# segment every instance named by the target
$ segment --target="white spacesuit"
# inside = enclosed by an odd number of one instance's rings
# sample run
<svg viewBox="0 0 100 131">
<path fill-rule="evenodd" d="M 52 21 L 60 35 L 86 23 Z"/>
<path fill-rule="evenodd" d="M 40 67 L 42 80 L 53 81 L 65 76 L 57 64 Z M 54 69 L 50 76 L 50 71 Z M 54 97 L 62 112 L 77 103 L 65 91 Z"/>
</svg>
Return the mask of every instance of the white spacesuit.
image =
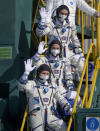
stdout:
<svg viewBox="0 0 100 131">
<path fill-rule="evenodd" d="M 61 95 L 59 90 L 49 83 L 48 84 L 48 80 L 50 76 L 50 68 L 46 64 L 42 64 L 37 70 L 37 76 L 36 80 L 34 80 L 28 81 L 28 76 L 31 70 L 32 71 L 33 69 L 32 64 L 32 60 L 27 60 L 27 64 L 25 61 L 25 71 L 18 84 L 18 87 L 20 91 L 25 91 L 25 92 L 27 96 L 28 110 L 29 122 L 29 126 L 31 131 L 44 131 L 47 129 L 50 131 L 66 131 L 67 129 L 65 123 L 64 124 L 63 120 L 59 119 L 58 116 L 56 109 L 56 102 L 58 102 L 62 108 L 68 111 L 70 107 L 70 105 L 66 99 Z M 49 73 L 49 75 L 43 75 L 45 73 Z M 41 74 L 42 72 L 42 75 L 39 75 Z"/>
<path fill-rule="evenodd" d="M 39 36 L 43 36 L 47 34 L 48 37 L 51 42 L 53 39 L 57 39 L 61 42 L 63 50 L 62 51 L 63 60 L 65 58 L 66 60 L 66 58 L 71 60 L 72 67 L 75 67 L 76 69 L 76 73 L 74 74 L 78 74 L 78 79 L 80 79 L 81 75 L 84 65 L 85 61 L 82 51 L 80 43 L 78 39 L 77 34 L 76 28 L 75 26 L 71 26 L 69 22 L 67 23 L 65 19 L 67 19 L 62 17 L 61 17 L 63 20 L 63 22 L 59 20 L 61 20 L 59 16 L 59 12 L 58 12 L 57 17 L 55 17 L 54 21 L 48 24 L 45 23 L 45 19 L 46 15 L 45 10 L 44 8 L 41 8 L 40 12 L 41 18 L 40 23 L 39 23 L 37 28 L 36 30 L 36 34 Z M 68 9 L 65 5 L 61 6 L 57 9 L 60 11 L 60 7 L 62 11 L 62 8 L 66 9 L 64 10 L 68 10 Z M 69 50 L 69 48 L 70 42 L 72 46 L 73 44 L 74 52 L 75 52 L 74 54 L 72 50 Z M 67 17 L 68 20 L 68 16 L 66 16 Z"/>
<path fill-rule="evenodd" d="M 49 23 L 51 20 L 52 13 L 54 13 L 55 9 L 59 7 L 61 5 L 67 5 L 69 8 L 70 13 L 69 18 L 70 23 L 75 25 L 75 19 L 76 7 L 80 8 L 80 10 L 82 10 L 91 16 L 95 15 L 97 12 L 97 11 L 89 6 L 85 1 L 86 0 L 47 0 L 46 5 L 46 11 L 48 12 L 48 16 L 46 18 L 47 23 Z"/>
<path fill-rule="evenodd" d="M 40 57 L 40 53 L 41 54 L 45 51 L 44 46 L 45 46 L 45 42 L 44 41 L 40 42 L 38 49 L 38 52 L 32 57 L 33 63 L 36 67 L 38 67 L 42 64 L 46 64 L 50 67 L 51 71 L 51 79 L 52 77 L 51 81 L 54 85 L 55 82 L 56 85 L 54 86 L 58 86 L 61 87 L 62 93 L 63 91 L 64 86 L 68 91 L 68 89 L 72 89 L 74 87 L 73 80 L 72 71 L 69 59 L 62 60 L 61 56 L 60 56 L 62 53 L 62 47 L 59 41 L 57 40 L 53 40 L 50 44 L 48 50 L 49 50 L 47 54 L 45 55 L 46 56 Z M 60 50 L 54 49 L 52 49 L 53 45 L 56 45 L 54 44 L 59 45 L 57 46 L 61 49 Z"/>
</svg>

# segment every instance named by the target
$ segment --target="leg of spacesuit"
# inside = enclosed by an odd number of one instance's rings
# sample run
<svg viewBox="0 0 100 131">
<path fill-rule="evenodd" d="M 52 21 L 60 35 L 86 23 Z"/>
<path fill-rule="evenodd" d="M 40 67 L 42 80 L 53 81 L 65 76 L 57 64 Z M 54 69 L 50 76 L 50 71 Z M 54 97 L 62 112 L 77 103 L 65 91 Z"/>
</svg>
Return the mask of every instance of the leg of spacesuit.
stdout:
<svg viewBox="0 0 100 131">
<path fill-rule="evenodd" d="M 39 112 L 34 112 L 36 113 L 32 112 L 30 113 L 29 116 L 29 123 L 30 131 L 44 131 L 43 120 L 41 115 L 41 111 L 37 111 Z"/>
<path fill-rule="evenodd" d="M 52 130 L 57 131 L 67 131 L 67 127 L 64 121 L 58 118 L 53 115 L 52 115 L 51 119 L 48 124 L 48 127 L 49 131 L 54 131 Z"/>
</svg>

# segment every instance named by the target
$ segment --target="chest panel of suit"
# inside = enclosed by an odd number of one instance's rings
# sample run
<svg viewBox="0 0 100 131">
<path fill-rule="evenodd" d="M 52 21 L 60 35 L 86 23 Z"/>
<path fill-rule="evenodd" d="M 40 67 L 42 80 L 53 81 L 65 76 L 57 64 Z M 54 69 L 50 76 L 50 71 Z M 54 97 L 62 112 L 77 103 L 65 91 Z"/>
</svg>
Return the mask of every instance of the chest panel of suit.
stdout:
<svg viewBox="0 0 100 131">
<path fill-rule="evenodd" d="M 66 27 L 65 28 L 66 30 L 63 34 L 62 29 L 63 28 L 56 28 L 58 29 L 54 28 L 52 28 L 54 29 L 50 32 L 48 38 L 49 36 L 49 39 L 57 38 L 59 41 L 62 41 L 62 46 L 66 46 L 67 49 L 68 43 L 69 45 L 71 38 L 70 40 L 71 36 L 71 29 L 70 29 Z"/>
<path fill-rule="evenodd" d="M 57 32 L 58 37 L 60 37 L 60 39 L 62 42 L 63 43 L 67 44 L 66 43 L 68 44 L 69 41 L 71 36 L 71 29 L 67 27 L 65 27 L 66 30 L 63 34 L 62 29 L 63 28 L 57 28 L 56 32 Z"/>
<path fill-rule="evenodd" d="M 53 94 L 54 90 L 55 89 L 51 88 L 51 86 L 49 87 L 46 88 L 48 88 L 48 92 L 46 93 L 45 94 L 44 90 L 46 87 L 47 86 L 40 86 L 40 88 L 38 88 L 36 87 L 33 94 L 33 104 L 36 105 L 34 104 L 39 104 L 41 106 L 45 105 L 49 105 L 51 103 L 52 99 L 52 98 L 49 97 L 54 97 L 53 96 Z M 38 103 L 35 103 L 35 98 L 38 98 Z M 50 100 L 51 98 L 51 102 Z M 52 95 L 52 96 L 51 96 L 51 95 Z"/>
<path fill-rule="evenodd" d="M 63 72 L 64 68 L 64 63 L 60 61 L 61 62 L 49 63 L 49 65 L 52 71 L 52 77 L 56 79 L 60 79 L 63 78 L 63 74 L 64 70 Z M 57 66 L 56 68 L 56 64 L 59 64 L 58 68 Z"/>
</svg>

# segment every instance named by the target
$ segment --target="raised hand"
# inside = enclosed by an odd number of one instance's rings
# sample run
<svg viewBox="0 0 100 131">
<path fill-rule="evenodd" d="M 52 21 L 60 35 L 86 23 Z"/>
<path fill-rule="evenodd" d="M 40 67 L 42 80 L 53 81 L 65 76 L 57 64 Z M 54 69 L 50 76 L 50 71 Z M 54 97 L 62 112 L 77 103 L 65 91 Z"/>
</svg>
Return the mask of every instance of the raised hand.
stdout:
<svg viewBox="0 0 100 131">
<path fill-rule="evenodd" d="M 26 60 L 28 61 L 24 61 L 25 69 L 25 74 L 29 75 L 29 74 L 35 67 L 34 65 L 32 68 L 32 60 L 30 59 Z"/>
<path fill-rule="evenodd" d="M 40 43 L 38 47 L 38 54 L 40 54 L 44 53 L 47 49 L 48 48 L 44 48 L 45 44 L 45 42 L 43 41 L 41 42 Z"/>
<path fill-rule="evenodd" d="M 44 22 L 45 22 L 46 16 L 47 18 L 47 13 L 45 9 L 45 8 L 42 7 L 39 11 L 41 17 L 41 21 Z"/>
</svg>

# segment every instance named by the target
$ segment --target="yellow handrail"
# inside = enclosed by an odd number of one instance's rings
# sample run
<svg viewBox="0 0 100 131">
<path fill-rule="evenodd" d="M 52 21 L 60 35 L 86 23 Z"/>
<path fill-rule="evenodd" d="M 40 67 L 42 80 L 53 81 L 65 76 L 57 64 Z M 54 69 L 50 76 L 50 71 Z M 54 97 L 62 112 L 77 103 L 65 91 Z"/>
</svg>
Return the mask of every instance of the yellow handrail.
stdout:
<svg viewBox="0 0 100 131">
<path fill-rule="evenodd" d="M 89 109 L 91 107 L 93 95 L 95 87 L 95 86 L 97 75 L 98 70 L 97 66 L 99 63 L 98 64 L 99 60 L 97 58 L 97 60 L 96 63 L 97 61 L 96 66 L 94 72 L 95 75 L 93 75 L 92 87 L 91 90 L 90 95 L 87 106 Z"/>
<path fill-rule="evenodd" d="M 78 9 L 78 25 L 80 25 L 80 9 Z"/>
<path fill-rule="evenodd" d="M 33 18 L 32 30 L 33 31 L 36 18 L 37 15 L 40 2 L 40 0 L 38 0 L 38 1 L 35 13 L 34 20 Z"/>
<path fill-rule="evenodd" d="M 85 28 L 87 28 L 87 13 L 85 13 Z M 87 3 L 87 0 L 86 1 Z"/>
<path fill-rule="evenodd" d="M 91 16 L 91 25 L 92 37 L 92 44 L 94 41 L 94 18 L 95 17 Z M 93 0 L 91 3 L 91 7 L 93 8 Z"/>
<path fill-rule="evenodd" d="M 28 106 L 26 106 L 26 107 L 23 119 L 22 124 L 20 130 L 21 131 L 25 130 L 24 129 L 26 118 L 27 118 Z"/>
<path fill-rule="evenodd" d="M 83 15 L 83 11 L 81 11 L 81 27 L 82 33 L 81 31 L 82 35 L 82 49 L 84 55 L 84 20 Z"/>
<path fill-rule="evenodd" d="M 88 63 L 89 57 L 93 47 L 95 47 L 95 44 L 93 42 L 90 47 L 87 55 L 85 64 L 83 69 L 82 75 L 80 80 L 80 83 L 79 83 L 78 90 L 77 90 L 77 95 L 76 95 L 76 98 L 74 103 L 73 110 L 72 110 L 72 114 L 69 121 L 68 128 L 67 128 L 67 131 L 70 131 L 71 123 L 72 123 L 72 119 L 74 114 L 76 113 L 76 105 L 77 105 L 78 97 L 79 97 L 80 91 L 81 90 L 82 81 L 83 81 L 84 75 L 85 74 L 85 71 L 88 64 L 87 63 Z M 81 104 L 81 108 L 83 106 L 84 102 L 82 101 L 83 104 Z M 83 97 L 85 102 L 85 99 L 87 98 Z M 87 92 L 84 95 L 86 96 L 86 94 Z M 87 91 L 87 90 L 86 90 Z"/>
<path fill-rule="evenodd" d="M 42 4 L 45 8 L 46 6 L 46 5 L 44 1 L 42 0 L 41 1 Z"/>
<path fill-rule="evenodd" d="M 97 56 L 100 57 L 100 25 L 99 27 L 100 23 L 100 18 L 97 18 Z M 100 0 L 97 8 L 97 9 L 100 13 Z"/>
</svg>

